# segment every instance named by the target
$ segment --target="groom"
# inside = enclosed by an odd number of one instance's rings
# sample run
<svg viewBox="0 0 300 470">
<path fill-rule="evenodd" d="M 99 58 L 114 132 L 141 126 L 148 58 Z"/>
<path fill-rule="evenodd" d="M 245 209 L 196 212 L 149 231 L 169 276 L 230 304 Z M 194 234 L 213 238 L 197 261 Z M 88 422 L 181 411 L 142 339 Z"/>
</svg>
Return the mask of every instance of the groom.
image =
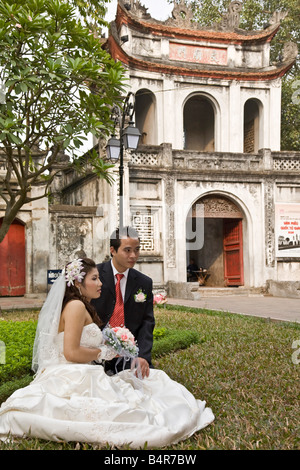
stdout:
<svg viewBox="0 0 300 470">
<path fill-rule="evenodd" d="M 151 363 L 151 353 L 153 342 L 153 331 L 155 323 L 153 311 L 152 279 L 133 268 L 139 256 L 140 244 L 138 233 L 132 227 L 123 227 L 125 228 L 115 230 L 110 237 L 110 246 L 111 260 L 97 265 L 100 279 L 102 283 L 101 294 L 100 298 L 91 301 L 95 307 L 100 318 L 106 325 L 108 322 L 113 326 L 120 326 L 119 322 L 123 322 L 126 328 L 130 330 L 135 337 L 139 348 L 139 355 L 138 359 L 141 373 L 143 378 L 149 376 L 149 367 L 153 367 Z M 115 373 L 115 360 L 106 363 L 106 368 Z M 115 320 L 116 310 L 123 315 L 123 320 Z M 118 295 L 118 286 L 120 286 L 121 293 Z M 121 305 L 119 305 L 118 297 L 120 297 L 120 301 Z"/>
</svg>

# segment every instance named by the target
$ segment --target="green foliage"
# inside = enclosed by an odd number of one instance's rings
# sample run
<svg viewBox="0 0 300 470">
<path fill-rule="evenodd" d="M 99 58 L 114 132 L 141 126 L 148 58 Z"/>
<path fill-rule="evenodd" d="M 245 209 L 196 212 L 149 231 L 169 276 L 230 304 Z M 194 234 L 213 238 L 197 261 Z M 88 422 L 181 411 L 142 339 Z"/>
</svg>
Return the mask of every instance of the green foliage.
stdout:
<svg viewBox="0 0 300 470">
<path fill-rule="evenodd" d="M 40 147 L 50 149 L 55 143 L 62 149 L 72 151 L 78 144 L 72 142 L 75 138 L 85 139 L 85 134 L 91 132 L 98 135 L 104 132 L 110 119 L 110 106 L 119 99 L 122 86 L 123 70 L 119 63 L 115 63 L 103 49 L 98 38 L 75 18 L 75 10 L 70 4 L 59 0 L 30 0 L 26 2 L 2 2 L 0 8 L 0 52 L 1 80 L 6 86 L 5 102 L 0 106 L 1 128 L 0 139 L 6 147 L 27 149 L 28 154 L 34 144 L 39 143 Z"/>
<path fill-rule="evenodd" d="M 58 168 L 54 166 L 59 164 L 60 170 L 72 165 L 72 161 L 80 154 L 79 149 L 87 140 L 87 135 L 93 135 L 97 138 L 107 136 L 113 127 L 111 119 L 111 110 L 114 105 L 120 103 L 123 92 L 124 70 L 120 62 L 115 62 L 103 47 L 97 31 L 90 29 L 82 24 L 74 6 L 78 0 L 67 2 L 60 0 L 29 0 L 25 2 L 20 0 L 8 0 L 0 2 L 0 83 L 2 87 L 0 106 L 0 143 L 5 155 L 4 166 L 7 174 L 0 179 L 0 196 L 6 204 L 6 213 L 0 232 L 0 243 L 22 205 L 31 201 L 31 186 L 44 183 L 45 192 L 36 197 L 48 196 L 48 189 Z M 111 183 L 111 178 L 105 165 L 95 164 L 95 160 L 86 153 L 85 171 L 93 171 Z M 90 0 L 81 4 L 84 11 L 84 5 L 91 4 L 95 7 L 97 2 Z M 70 157 L 69 161 L 60 157 L 64 153 Z"/>
<path fill-rule="evenodd" d="M 188 348 L 191 344 L 195 344 L 199 342 L 199 336 L 197 332 L 190 330 L 183 330 L 159 329 L 161 333 L 154 336 L 154 342 L 152 352 L 153 358 L 157 358 L 166 354 L 182 349 Z"/>
<path fill-rule="evenodd" d="M 0 386 L 2 386 L 5 382 L 18 377 L 22 377 L 25 374 L 29 374 L 31 369 L 32 351 L 37 321 L 28 321 L 24 322 L 20 321 L 14 322 L 0 320 L 0 341 L 4 343 L 5 347 L 5 363 L 0 365 Z"/>
<path fill-rule="evenodd" d="M 112 0 L 68 0 L 72 5 L 77 8 L 81 16 L 83 21 L 87 26 L 91 26 L 92 24 L 101 25 L 105 25 L 107 24 L 104 18 L 106 11 L 106 4 Z"/>
<path fill-rule="evenodd" d="M 154 328 L 153 335 L 154 340 L 156 340 L 160 338 L 166 334 L 166 328 Z"/>
<path fill-rule="evenodd" d="M 13 379 L 6 382 L 1 385 L 0 386 L 0 403 L 6 400 L 15 390 L 26 387 L 33 380 L 33 376 L 30 374 L 26 374 L 28 375 L 24 375 L 20 378 Z"/>
</svg>

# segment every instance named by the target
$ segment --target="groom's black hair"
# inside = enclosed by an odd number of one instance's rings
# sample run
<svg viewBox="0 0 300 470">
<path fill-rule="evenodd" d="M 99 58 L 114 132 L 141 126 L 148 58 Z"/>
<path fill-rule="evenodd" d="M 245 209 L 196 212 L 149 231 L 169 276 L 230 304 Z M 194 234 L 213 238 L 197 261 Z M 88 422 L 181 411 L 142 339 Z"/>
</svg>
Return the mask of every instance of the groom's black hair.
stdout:
<svg viewBox="0 0 300 470">
<path fill-rule="evenodd" d="M 117 253 L 117 251 L 121 244 L 121 239 L 126 238 L 131 238 L 138 239 L 139 241 L 139 236 L 137 231 L 132 227 L 126 226 L 127 227 L 118 228 L 114 230 L 110 237 L 110 246 L 114 248 Z"/>
</svg>

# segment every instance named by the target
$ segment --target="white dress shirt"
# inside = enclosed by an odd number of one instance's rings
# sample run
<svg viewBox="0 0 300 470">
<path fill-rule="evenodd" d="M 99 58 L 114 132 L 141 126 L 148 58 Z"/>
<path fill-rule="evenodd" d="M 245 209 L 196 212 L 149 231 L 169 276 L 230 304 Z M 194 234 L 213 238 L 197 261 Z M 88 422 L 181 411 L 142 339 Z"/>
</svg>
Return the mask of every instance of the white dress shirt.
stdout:
<svg viewBox="0 0 300 470">
<path fill-rule="evenodd" d="M 126 286 L 129 270 L 128 268 L 124 273 L 119 273 L 114 266 L 113 261 L 114 260 L 111 260 L 111 264 L 113 272 L 115 284 L 117 283 L 116 273 L 117 274 L 122 274 L 124 275 L 120 282 L 120 286 L 123 299 L 123 302 L 125 297 Z"/>
</svg>

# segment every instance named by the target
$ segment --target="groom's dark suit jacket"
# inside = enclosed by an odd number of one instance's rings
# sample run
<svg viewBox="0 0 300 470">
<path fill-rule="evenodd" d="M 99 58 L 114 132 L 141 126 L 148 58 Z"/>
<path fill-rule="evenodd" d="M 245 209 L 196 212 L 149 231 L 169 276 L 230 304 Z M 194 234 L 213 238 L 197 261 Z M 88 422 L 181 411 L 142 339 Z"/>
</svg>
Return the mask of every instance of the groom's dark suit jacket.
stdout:
<svg viewBox="0 0 300 470">
<path fill-rule="evenodd" d="M 132 333 L 136 338 L 139 349 L 139 357 L 145 358 L 152 368 L 151 359 L 151 353 L 153 342 L 153 331 L 155 323 L 153 311 L 152 279 L 135 269 L 129 268 L 124 301 L 124 307 L 125 325 Z M 100 298 L 92 300 L 92 303 L 95 307 L 99 316 L 106 326 L 109 321 L 113 312 L 116 300 L 115 287 L 115 283 L 111 264 L 111 260 L 97 265 L 100 279 L 102 283 L 101 294 Z M 134 297 L 140 289 L 146 296 L 145 302 L 136 302 Z"/>
</svg>

